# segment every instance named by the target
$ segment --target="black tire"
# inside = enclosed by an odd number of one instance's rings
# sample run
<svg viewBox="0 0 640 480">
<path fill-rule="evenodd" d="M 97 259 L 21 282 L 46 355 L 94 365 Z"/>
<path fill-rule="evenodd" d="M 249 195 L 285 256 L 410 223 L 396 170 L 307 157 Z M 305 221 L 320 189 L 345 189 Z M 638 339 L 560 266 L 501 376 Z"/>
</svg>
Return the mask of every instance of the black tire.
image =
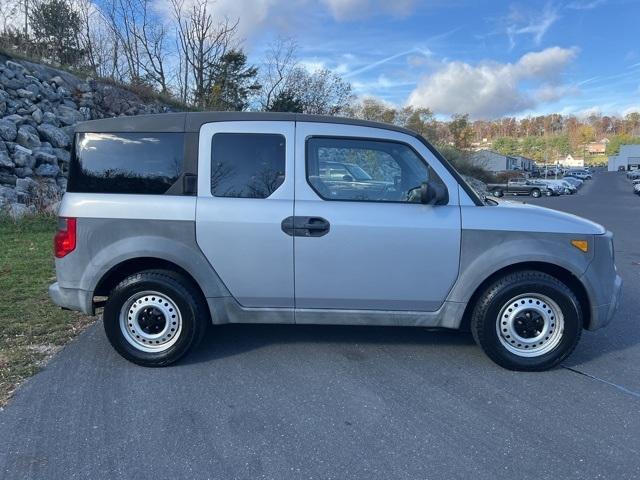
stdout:
<svg viewBox="0 0 640 480">
<path fill-rule="evenodd" d="M 497 189 L 493 191 L 493 196 L 497 197 L 498 198 L 502 197 L 504 195 L 502 191 Z"/>
<path fill-rule="evenodd" d="M 544 371 L 556 366 L 571 354 L 579 341 L 583 327 L 582 309 L 576 295 L 563 283 L 554 277 L 538 271 L 522 271 L 508 274 L 496 280 L 483 291 L 474 308 L 471 320 L 471 331 L 476 342 L 495 363 L 509 370 L 526 371 Z M 558 316 L 549 315 L 546 321 L 539 315 L 541 320 L 546 326 L 547 337 L 536 337 L 538 327 L 532 327 L 534 338 L 527 338 L 522 341 L 535 341 L 539 338 L 540 344 L 531 347 L 539 351 L 539 355 L 533 356 L 533 350 L 526 350 L 518 342 L 519 335 L 507 338 L 507 333 L 500 332 L 523 333 L 515 330 L 508 330 L 507 321 L 515 328 L 529 328 L 528 324 L 524 327 L 518 327 L 517 323 L 531 321 L 531 313 L 538 314 L 536 308 L 542 309 L 541 305 L 535 306 L 535 299 L 550 299 L 554 306 L 549 305 L 549 312 L 560 309 Z M 516 312 L 520 309 L 524 316 L 529 312 L 529 318 L 517 317 L 507 320 L 507 315 L 517 315 L 510 307 Z M 529 309 L 528 300 L 534 298 L 534 302 Z M 560 327 L 553 335 L 553 329 L 556 325 Z M 545 312 L 548 307 L 543 303 Z"/>
<path fill-rule="evenodd" d="M 202 294 L 193 283 L 176 272 L 160 270 L 147 270 L 127 277 L 112 290 L 106 303 L 103 314 L 104 329 L 111 344 L 119 354 L 128 360 L 139 365 L 149 367 L 159 367 L 166 366 L 177 361 L 200 342 L 210 322 L 209 314 Z M 135 321 L 121 317 L 121 311 L 125 309 L 124 315 L 133 313 L 136 308 Z M 163 335 L 156 340 L 143 340 L 156 335 Z M 146 332 L 136 331 L 141 329 L 148 328 Z M 149 342 L 144 345 L 140 342 Z M 156 324 L 150 324 L 155 320 Z"/>
<path fill-rule="evenodd" d="M 532 189 L 531 192 L 531 196 L 534 198 L 539 198 L 541 195 L 541 193 L 539 189 Z"/>
</svg>

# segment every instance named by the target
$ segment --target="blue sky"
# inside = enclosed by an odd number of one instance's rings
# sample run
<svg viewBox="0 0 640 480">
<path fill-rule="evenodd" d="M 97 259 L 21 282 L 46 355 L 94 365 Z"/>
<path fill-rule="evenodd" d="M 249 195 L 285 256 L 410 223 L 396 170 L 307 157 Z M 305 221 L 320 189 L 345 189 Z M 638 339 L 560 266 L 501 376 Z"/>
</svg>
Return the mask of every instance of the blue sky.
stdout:
<svg viewBox="0 0 640 480">
<path fill-rule="evenodd" d="M 292 36 L 298 41 L 300 59 L 310 69 L 322 66 L 338 72 L 351 82 L 359 96 L 374 96 L 397 105 L 410 104 L 429 107 L 442 117 L 457 113 L 470 113 L 473 118 L 495 118 L 506 115 L 523 116 L 555 112 L 582 115 L 592 111 L 620 115 L 640 108 L 640 38 L 638 34 L 640 0 L 499 1 L 445 0 L 218 0 L 218 7 L 224 14 L 240 16 L 241 30 L 252 61 L 259 61 L 265 45 L 276 36 Z"/>
</svg>

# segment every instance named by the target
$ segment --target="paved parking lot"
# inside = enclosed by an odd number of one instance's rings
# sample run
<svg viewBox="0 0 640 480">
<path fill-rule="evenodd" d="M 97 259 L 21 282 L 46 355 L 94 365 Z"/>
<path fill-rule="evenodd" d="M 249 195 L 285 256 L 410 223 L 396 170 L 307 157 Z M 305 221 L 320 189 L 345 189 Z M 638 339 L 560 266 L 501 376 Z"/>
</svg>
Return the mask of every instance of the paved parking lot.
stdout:
<svg viewBox="0 0 640 480">
<path fill-rule="evenodd" d="M 547 373 L 515 373 L 500 369 L 484 356 L 468 334 L 399 328 L 240 325 L 215 328 L 198 351 L 170 369 L 143 369 L 126 362 L 110 349 L 99 323 L 64 350 L 45 370 L 27 382 L 0 416 L 0 478 L 121 478 L 310 479 L 489 478 L 638 478 L 640 474 L 640 280 L 640 199 L 633 195 L 624 175 L 600 173 L 576 196 L 538 199 L 536 203 L 578 214 L 602 223 L 616 233 L 617 263 L 625 282 L 623 306 L 611 326 L 595 333 L 586 332 L 574 355 L 562 367 Z"/>
</svg>

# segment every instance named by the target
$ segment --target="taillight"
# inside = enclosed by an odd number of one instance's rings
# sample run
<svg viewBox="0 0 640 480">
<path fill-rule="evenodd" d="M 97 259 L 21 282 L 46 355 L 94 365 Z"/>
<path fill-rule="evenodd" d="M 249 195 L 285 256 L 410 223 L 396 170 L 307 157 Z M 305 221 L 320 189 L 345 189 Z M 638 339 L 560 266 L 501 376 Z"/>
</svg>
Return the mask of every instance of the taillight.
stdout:
<svg viewBox="0 0 640 480">
<path fill-rule="evenodd" d="M 54 240 L 54 254 L 56 258 L 61 258 L 72 252 L 76 246 L 76 225 L 77 221 L 76 218 L 67 218 L 61 217 L 59 219 L 58 230 L 55 235 Z"/>
</svg>

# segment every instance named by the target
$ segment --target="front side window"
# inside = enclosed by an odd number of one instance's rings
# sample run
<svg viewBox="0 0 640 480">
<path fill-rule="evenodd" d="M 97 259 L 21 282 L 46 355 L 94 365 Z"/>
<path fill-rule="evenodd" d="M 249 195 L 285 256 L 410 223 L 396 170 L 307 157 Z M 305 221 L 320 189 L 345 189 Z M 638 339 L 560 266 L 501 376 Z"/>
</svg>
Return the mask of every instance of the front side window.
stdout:
<svg viewBox="0 0 640 480">
<path fill-rule="evenodd" d="M 420 203 L 421 185 L 431 179 L 443 185 L 435 173 L 415 151 L 407 145 L 395 142 L 364 139 L 330 138 L 325 137 L 312 137 L 307 140 L 307 181 L 320 197 L 327 200 L 337 200 Z"/>
<path fill-rule="evenodd" d="M 86 193 L 156 194 L 165 194 L 182 174 L 184 151 L 184 134 L 180 133 L 77 133 L 70 168 L 68 191 Z"/>
<path fill-rule="evenodd" d="M 214 135 L 212 141 L 211 180 L 211 190 L 213 195 L 217 197 L 252 198 L 267 198 L 281 186 L 285 179 L 286 141 L 284 135 L 276 134 L 220 133 Z"/>
</svg>

